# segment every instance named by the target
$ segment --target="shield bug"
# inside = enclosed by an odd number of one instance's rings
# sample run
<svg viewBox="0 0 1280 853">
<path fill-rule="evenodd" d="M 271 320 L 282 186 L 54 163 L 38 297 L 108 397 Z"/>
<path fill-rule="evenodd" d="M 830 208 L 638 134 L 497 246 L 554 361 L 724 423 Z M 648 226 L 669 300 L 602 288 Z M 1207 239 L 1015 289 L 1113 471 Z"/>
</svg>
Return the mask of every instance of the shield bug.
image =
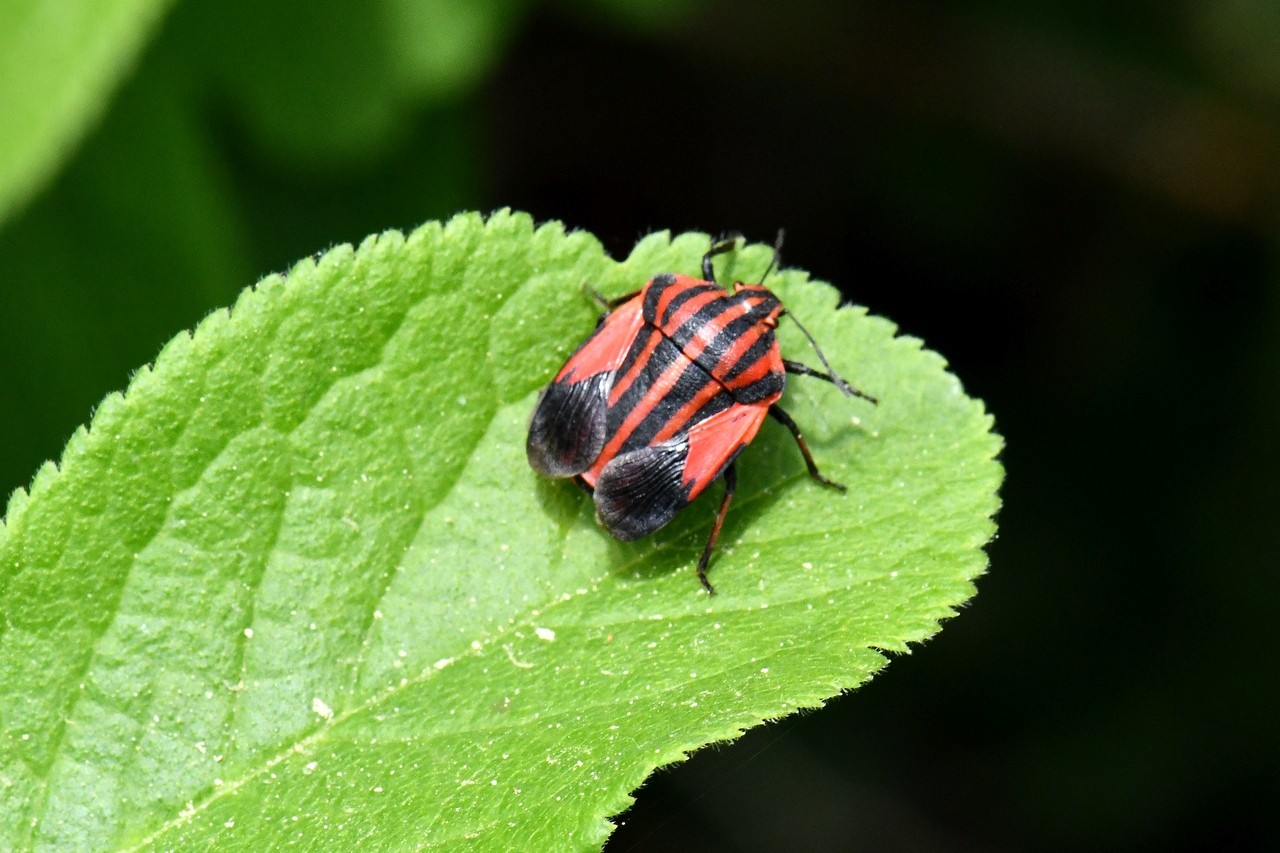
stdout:
<svg viewBox="0 0 1280 853">
<path fill-rule="evenodd" d="M 791 431 L 813 479 L 840 492 L 846 487 L 822 476 L 795 421 L 778 405 L 788 373 L 811 376 L 833 384 L 845 394 L 876 402 L 835 373 L 810 333 L 796 320 L 826 371 L 783 358 L 774 332 L 786 310 L 777 296 L 762 284 L 735 282 L 729 291 L 716 282 L 711 258 L 736 248 L 737 237 L 714 242 L 701 260 L 702 279 L 677 273 L 657 274 L 638 291 L 608 302 L 594 293 L 604 312 L 594 332 L 573 354 L 542 393 L 531 419 L 526 449 L 531 468 L 548 477 L 571 477 L 593 497 L 599 522 L 618 540 L 630 541 L 657 531 L 722 475 L 726 489 L 696 570 L 706 592 L 715 594 L 706 572 L 736 486 L 735 458 L 755 436 L 767 414 Z M 761 282 L 778 263 L 782 232 Z"/>
</svg>

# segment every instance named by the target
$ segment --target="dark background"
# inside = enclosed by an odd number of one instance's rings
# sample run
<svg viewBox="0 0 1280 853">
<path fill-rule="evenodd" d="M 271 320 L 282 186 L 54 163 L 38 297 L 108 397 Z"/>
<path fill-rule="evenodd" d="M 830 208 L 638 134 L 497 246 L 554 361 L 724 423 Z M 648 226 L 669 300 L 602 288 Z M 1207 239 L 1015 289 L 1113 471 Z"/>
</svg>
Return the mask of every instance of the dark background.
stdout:
<svg viewBox="0 0 1280 853">
<path fill-rule="evenodd" d="M 1280 204 L 1280 5 L 1270 0 L 1195 2 L 712 2 L 437 3 L 416 29 L 382 25 L 391 0 L 361 4 L 187 0 L 176 6 L 96 125 L 46 190 L 0 229 L 0 492 L 25 485 L 108 390 L 117 389 L 171 337 L 259 277 L 330 245 L 465 210 L 510 206 L 596 233 L 617 257 L 651 229 L 740 230 L 759 241 L 787 228 L 786 257 L 944 353 L 970 393 L 985 399 L 1007 441 L 1004 507 L 978 597 L 937 638 L 829 708 L 753 732 L 650 779 L 609 850 L 1280 850 L 1277 527 L 1280 418 Z M 413 75 L 386 57 L 391 38 L 428 45 Z"/>
</svg>

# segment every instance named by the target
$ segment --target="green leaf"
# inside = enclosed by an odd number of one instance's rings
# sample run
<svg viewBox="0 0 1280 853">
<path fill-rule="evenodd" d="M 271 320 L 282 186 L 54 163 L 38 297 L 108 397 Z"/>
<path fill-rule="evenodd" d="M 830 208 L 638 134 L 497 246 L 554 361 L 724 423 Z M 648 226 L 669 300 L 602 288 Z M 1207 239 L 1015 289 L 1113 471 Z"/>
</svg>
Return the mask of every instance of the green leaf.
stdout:
<svg viewBox="0 0 1280 853">
<path fill-rule="evenodd" d="M 719 497 L 702 499 L 651 540 L 618 544 L 596 528 L 589 499 L 570 483 L 539 480 L 524 463 L 524 429 L 537 391 L 595 322 L 581 284 L 625 294 L 660 270 L 696 271 L 707 237 L 651 235 L 622 263 L 610 261 L 592 236 L 507 213 L 427 224 L 406 238 L 394 231 L 298 264 L 286 277 L 271 277 L 167 346 L 122 395 L 109 395 L 62 456 L 12 497 L 0 536 L 0 691 L 0 825 L 4 846 L 155 849 L 297 845 L 309 849 L 482 844 L 489 849 L 583 849 L 600 846 L 633 790 L 657 765 L 863 683 L 895 652 L 925 639 L 973 593 L 972 580 L 983 570 L 1001 473 L 990 419 L 934 354 L 858 308 L 834 310 L 835 292 L 790 269 L 770 281 L 844 374 L 882 400 L 877 407 L 797 379 L 788 402 L 826 473 L 850 485 L 844 496 L 811 483 L 786 431 L 770 423 L 742 457 L 740 488 L 712 570 L 720 595 L 704 595 L 691 572 Z M 755 245 L 724 259 L 722 276 L 758 277 L 769 249 Z M 784 322 L 783 349 L 807 359 L 804 341 Z"/>
<path fill-rule="evenodd" d="M 117 0 L 107 3 L 90 0 L 11 0 L 0 5 L 0 128 L 0 222 L 31 197 L 62 162 L 78 140 L 98 118 L 111 93 L 131 67 L 138 53 L 170 5 L 170 0 Z"/>
<path fill-rule="evenodd" d="M 227 303 L 257 267 L 249 260 L 250 230 L 237 215 L 236 197 L 188 107 L 189 96 L 173 66 L 151 55 L 148 68 L 123 86 L 102 126 L 90 136 L 56 182 L 0 232 L 0 365 L 0 397 L 6 410 L 22 416 L 0 418 L 0 484 L 0 495 L 29 478 L 34 464 L 58 452 L 69 433 L 108 389 L 126 380 L 139 363 L 153 356 L 175 329 L 196 322 L 214 305 Z"/>
<path fill-rule="evenodd" d="M 183 9 L 175 18 L 179 40 L 197 59 L 191 64 L 209 72 L 232 106 L 238 120 L 258 146 L 295 169 L 332 170 L 376 161 L 404 140 L 425 109 L 454 99 L 474 86 L 495 65 L 526 6 L 525 0 L 370 0 L 354 12 L 350 4 L 304 0 L 279 0 L 266 4 L 252 0 L 221 0 Z"/>
</svg>

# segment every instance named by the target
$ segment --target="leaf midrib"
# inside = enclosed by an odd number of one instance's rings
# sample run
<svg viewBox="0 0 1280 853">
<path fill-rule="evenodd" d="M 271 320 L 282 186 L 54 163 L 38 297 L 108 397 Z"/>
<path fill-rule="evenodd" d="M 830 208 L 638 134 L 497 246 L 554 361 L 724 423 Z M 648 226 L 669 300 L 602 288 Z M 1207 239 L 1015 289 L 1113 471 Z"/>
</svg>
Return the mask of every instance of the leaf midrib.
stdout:
<svg viewBox="0 0 1280 853">
<path fill-rule="evenodd" d="M 494 642 L 504 632 L 486 631 L 478 638 L 463 644 L 463 652 L 453 657 L 451 663 L 442 669 L 428 667 L 415 676 L 403 679 L 391 690 L 374 692 L 358 703 L 349 706 L 305 736 L 278 751 L 253 772 L 233 781 L 224 781 L 211 796 L 181 816 L 169 820 L 127 850 L 141 850 L 156 841 L 167 832 L 188 823 L 203 811 L 261 777 L 293 755 L 307 752 L 323 742 L 324 736 L 354 716 L 373 712 L 378 706 L 394 702 L 404 691 L 439 677 L 447 677 L 447 672 L 463 659 L 481 657 L 491 651 Z M 429 743 L 434 740 L 473 734 L 491 734 L 523 728 L 535 720 L 544 724 L 559 721 L 572 721 L 587 712 L 608 709 L 628 704 L 619 700 L 578 703 L 570 710 L 506 719 L 494 724 L 483 723 L 473 718 L 456 727 L 409 738 L 380 738 L 382 743 Z M 804 639 L 745 660 L 736 660 L 699 675 L 701 680 L 728 679 L 736 672 L 756 672 L 760 666 L 785 653 L 794 654 L 807 648 L 827 646 L 840 633 L 834 628 L 812 632 Z M 516 624 L 532 626 L 537 622 L 555 622 L 542 617 L 585 592 L 570 597 L 556 596 L 550 606 L 528 608 L 515 617 Z M 653 696 L 683 695 L 688 687 L 684 682 L 673 682 L 651 691 Z M 826 699 L 814 693 L 814 698 L 797 697 L 789 703 L 796 708 L 821 706 Z M 769 605 L 776 608 L 798 607 L 806 602 L 799 600 Z M 743 730 L 741 724 L 724 719 L 726 726 L 738 732 Z M 686 614 L 689 619 L 705 619 L 705 614 Z M 726 612 L 748 612 L 753 608 L 743 607 Z M 588 627 L 602 627 L 613 623 L 593 623 Z M 884 654 L 867 649 L 882 660 Z M 600 582 L 603 577 L 591 582 L 590 587 Z"/>
</svg>

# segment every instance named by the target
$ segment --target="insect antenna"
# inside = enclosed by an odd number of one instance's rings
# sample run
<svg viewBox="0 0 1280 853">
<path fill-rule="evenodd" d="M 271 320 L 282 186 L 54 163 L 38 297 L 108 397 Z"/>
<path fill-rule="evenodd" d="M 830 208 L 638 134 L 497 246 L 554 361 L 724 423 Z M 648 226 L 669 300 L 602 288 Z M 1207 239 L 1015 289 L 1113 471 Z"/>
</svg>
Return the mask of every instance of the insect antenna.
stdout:
<svg viewBox="0 0 1280 853">
<path fill-rule="evenodd" d="M 763 283 L 771 273 L 777 270 L 780 262 L 780 255 L 785 233 L 784 228 L 779 228 L 775 241 L 773 255 L 770 263 L 760 278 L 760 283 Z"/>
</svg>

